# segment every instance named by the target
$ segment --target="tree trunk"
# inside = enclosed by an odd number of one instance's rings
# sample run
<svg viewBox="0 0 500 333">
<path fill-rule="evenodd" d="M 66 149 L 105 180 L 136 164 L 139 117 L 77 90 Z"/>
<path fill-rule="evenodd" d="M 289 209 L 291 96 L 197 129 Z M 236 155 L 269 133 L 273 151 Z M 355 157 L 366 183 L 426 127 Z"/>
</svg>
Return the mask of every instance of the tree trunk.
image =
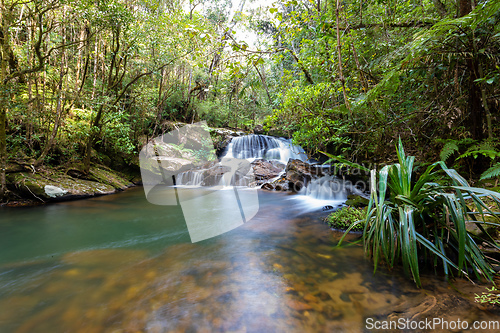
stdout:
<svg viewBox="0 0 500 333">
<path fill-rule="evenodd" d="M 480 87 L 481 93 L 481 97 L 486 116 L 486 122 L 487 128 L 488 138 L 493 139 L 492 118 L 491 111 L 490 111 L 487 99 L 486 90 L 483 83 Z M 484 75 L 481 63 L 478 64 L 478 69 L 480 78 L 484 78 Z"/>
<path fill-rule="evenodd" d="M 54 121 L 54 125 L 50 136 L 47 141 L 45 146 L 41 154 L 35 162 L 34 165 L 36 166 L 40 164 L 44 159 L 54 144 L 55 139 L 57 135 L 64 107 L 63 102 L 64 97 L 63 89 L 64 85 L 65 69 L 67 66 L 65 55 L 65 47 L 61 48 L 60 65 L 59 69 L 60 75 L 57 91 L 56 113 Z M 60 32 L 62 36 L 65 36 L 66 30 L 63 25 Z M 81 58 L 81 52 L 78 57 Z M 65 14 L 65 10 L 63 10 L 63 14 Z M 78 84 L 78 78 L 77 80 L 77 86 Z"/>
<path fill-rule="evenodd" d="M 342 61 L 341 52 L 341 42 L 339 24 L 339 23 L 340 0 L 336 0 L 336 21 L 337 43 L 338 63 L 340 80 L 342 87 L 342 88 L 345 104 L 349 112 L 349 115 L 352 122 L 354 121 L 354 119 L 352 111 L 347 95 L 345 87 L 345 79 L 343 73 Z"/>
<path fill-rule="evenodd" d="M 2 94 L 2 98 L 0 100 L 1 105 L 0 106 L 0 203 L 5 198 L 6 190 L 6 163 L 7 159 L 6 142 L 6 113 L 5 94 Z M 5 86 L 0 84 L 0 89 L 4 90 Z"/>
<path fill-rule="evenodd" d="M 471 0 L 459 0 L 459 16 L 462 17 L 470 13 L 472 9 L 471 2 Z"/>
<path fill-rule="evenodd" d="M 91 152 L 97 135 L 97 130 L 99 127 L 103 112 L 104 105 L 102 104 L 101 104 L 97 113 L 96 117 L 92 121 L 89 135 L 86 146 L 84 162 L 84 173 L 88 173 L 90 169 L 91 156 Z"/>
<path fill-rule="evenodd" d="M 434 6 L 438 12 L 441 17 L 442 18 L 444 18 L 446 16 L 447 12 L 445 5 L 439 0 L 432 0 Z"/>
<path fill-rule="evenodd" d="M 468 114 L 468 119 L 469 127 L 472 137 L 477 140 L 481 140 L 484 138 L 483 123 L 482 124 L 483 116 L 483 109 L 481 103 L 481 90 L 475 81 L 478 77 L 478 64 L 475 58 L 475 51 L 473 56 L 467 58 L 466 62 L 469 75 L 469 85 Z M 470 0 L 459 0 L 459 13 L 460 17 L 464 16 L 470 13 L 472 9 L 471 2 Z M 475 44 L 474 37 L 473 35 L 471 41 L 473 48 Z"/>
<path fill-rule="evenodd" d="M 258 74 L 265 89 L 268 99 L 269 103 L 272 103 L 272 100 L 269 91 L 268 86 L 266 82 L 265 78 L 261 72 L 258 68 L 258 64 L 255 64 L 254 62 L 254 66 Z"/>
<path fill-rule="evenodd" d="M 7 77 L 8 73 L 7 73 L 10 54 L 9 51 L 9 46 L 10 40 L 8 19 L 6 15 L 5 7 L 3 1 L 0 4 L 0 27 L 2 34 L 0 41 L 1 62 L 0 67 L 0 202 L 4 200 L 7 189 L 6 188 L 6 172 L 7 156 L 6 133 L 7 111 L 10 99 L 7 83 L 5 81 Z"/>
<path fill-rule="evenodd" d="M 293 51 L 293 50 L 287 48 L 286 50 L 288 50 L 294 59 L 297 63 L 299 67 L 304 74 L 307 82 L 310 84 L 314 84 L 314 82 L 310 74 L 307 70 L 302 62 L 298 57 Z"/>
<path fill-rule="evenodd" d="M 54 144 L 55 139 L 57 135 L 61 119 L 63 108 L 64 108 L 63 103 L 63 85 L 65 73 L 64 70 L 64 62 L 61 58 L 60 79 L 58 86 L 56 112 L 53 129 L 51 134 L 47 141 L 47 142 L 41 154 L 35 162 L 34 165 L 37 166 L 41 163 L 50 150 Z"/>
<path fill-rule="evenodd" d="M 481 140 L 484 138 L 482 125 L 483 112 L 481 102 L 481 93 L 475 81 L 477 78 L 477 63 L 472 57 L 467 60 L 467 66 L 469 73 L 469 97 L 468 101 L 469 117 L 469 124 L 471 133 L 473 138 L 477 140 Z"/>
</svg>

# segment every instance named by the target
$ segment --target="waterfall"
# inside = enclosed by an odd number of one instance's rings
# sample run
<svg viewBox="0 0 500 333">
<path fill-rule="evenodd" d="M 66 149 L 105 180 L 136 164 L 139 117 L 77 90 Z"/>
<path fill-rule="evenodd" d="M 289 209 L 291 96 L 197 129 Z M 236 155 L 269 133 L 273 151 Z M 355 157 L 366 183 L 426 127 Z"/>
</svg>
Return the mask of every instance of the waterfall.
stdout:
<svg viewBox="0 0 500 333">
<path fill-rule="evenodd" d="M 323 200 L 342 201 L 347 200 L 347 184 L 343 181 L 334 176 L 328 175 L 320 178 L 314 179 L 301 189 L 299 193 L 300 194 L 307 196 L 313 199 Z"/>
<path fill-rule="evenodd" d="M 303 161 L 307 161 L 307 156 L 302 148 L 291 143 L 291 140 L 263 135 L 248 135 L 233 138 L 226 149 L 221 158 L 234 158 L 242 160 L 246 159 L 247 163 L 257 159 L 276 160 L 281 162 L 285 166 L 289 159 L 298 159 Z M 325 176 L 313 179 L 300 190 L 299 195 L 294 197 L 302 202 L 299 206 L 303 206 L 304 211 L 316 209 L 326 206 L 341 206 L 347 199 L 347 195 L 352 193 L 364 196 L 362 191 L 358 190 L 351 182 L 342 180 L 332 175 Z M 177 185 L 188 186 L 227 186 L 229 185 L 248 186 L 252 181 L 244 177 L 232 177 L 229 179 L 223 176 L 225 172 L 224 167 L 218 164 L 211 164 L 196 170 L 192 170 L 182 173 L 177 176 Z M 285 171 L 283 166 L 283 172 L 273 180 L 279 179 Z"/>
<path fill-rule="evenodd" d="M 351 188 L 350 182 L 344 181 L 332 175 L 328 175 L 319 178 L 313 179 L 308 183 L 299 191 L 299 195 L 289 198 L 296 201 L 295 207 L 302 213 L 306 213 L 320 209 L 335 209 L 341 207 L 347 199 L 347 196 Z"/>
<path fill-rule="evenodd" d="M 225 157 L 230 157 L 242 159 L 250 159 L 252 160 L 261 158 L 268 160 L 279 160 L 286 164 L 289 159 L 298 159 L 303 161 L 307 161 L 307 156 L 301 146 L 293 145 L 289 139 L 279 138 L 263 135 L 248 135 L 246 136 L 236 137 L 232 139 L 223 155 Z"/>
<path fill-rule="evenodd" d="M 277 138 L 265 135 L 247 135 L 233 138 L 229 144 L 221 158 L 231 158 L 244 159 L 251 161 L 261 158 L 268 160 L 279 160 L 286 166 L 289 159 L 299 159 L 303 161 L 307 161 L 307 156 L 301 146 L 293 145 L 289 139 Z M 221 186 L 228 186 L 228 180 L 220 175 L 206 179 L 208 168 L 192 170 L 177 175 L 176 184 L 186 186 L 207 186 L 217 184 Z M 234 185 L 248 185 L 248 180 L 240 179 L 235 180 L 233 178 L 230 182 Z"/>
<path fill-rule="evenodd" d="M 184 185 L 201 186 L 201 185 L 203 181 L 204 177 L 203 175 L 206 170 L 207 169 L 202 169 L 198 170 L 192 170 L 178 174 L 177 176 L 176 183 L 178 185 Z"/>
</svg>

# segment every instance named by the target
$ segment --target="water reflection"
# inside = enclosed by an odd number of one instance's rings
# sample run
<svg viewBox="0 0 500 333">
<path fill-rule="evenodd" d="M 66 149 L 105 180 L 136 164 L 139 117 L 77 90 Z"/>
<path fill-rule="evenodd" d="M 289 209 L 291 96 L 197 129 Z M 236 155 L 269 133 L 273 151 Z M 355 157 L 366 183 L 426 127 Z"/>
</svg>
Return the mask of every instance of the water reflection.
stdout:
<svg viewBox="0 0 500 333">
<path fill-rule="evenodd" d="M 57 259 L 4 264 L 1 268 L 0 331 L 5 332 L 306 332 L 363 332 L 366 317 L 378 318 L 382 320 L 404 318 L 415 320 L 435 315 L 472 321 L 481 319 L 500 320 L 498 311 L 486 311 L 473 303 L 473 294 L 483 290 L 463 280 L 454 281 L 458 292 L 439 279 L 424 276 L 424 290 L 418 290 L 398 272 L 391 274 L 382 270 L 374 276 L 370 262 L 364 259 L 361 246 L 354 246 L 338 249 L 332 247 L 342 234 L 331 231 L 319 221 L 318 213 L 299 214 L 286 194 L 261 192 L 261 211 L 252 221 L 222 236 L 194 244 L 187 242 L 171 242 L 161 251 L 154 251 L 148 246 L 69 251 Z M 18 274 L 14 278 L 21 280 L 30 272 L 39 272 L 38 276 L 18 285 L 4 285 L 4 275 Z M 134 219 L 134 215 L 129 211 L 129 218 Z M 121 201 L 119 195 L 112 200 Z"/>
</svg>

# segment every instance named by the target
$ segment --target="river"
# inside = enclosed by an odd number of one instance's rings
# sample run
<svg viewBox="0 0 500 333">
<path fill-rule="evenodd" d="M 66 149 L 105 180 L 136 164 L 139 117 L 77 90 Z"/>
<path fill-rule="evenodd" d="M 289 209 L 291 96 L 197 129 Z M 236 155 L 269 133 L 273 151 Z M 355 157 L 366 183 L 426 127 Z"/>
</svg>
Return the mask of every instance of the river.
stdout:
<svg viewBox="0 0 500 333">
<path fill-rule="evenodd" d="M 459 319 L 471 324 L 476 320 L 500 320 L 498 311 L 474 304 L 474 294 L 485 290 L 459 278 L 451 285 L 439 278 L 423 274 L 424 288 L 419 290 L 400 271 L 388 272 L 381 269 L 374 276 L 372 263 L 364 258 L 361 244 L 335 248 L 341 233 L 330 230 L 319 218 L 326 214 L 320 210 L 308 211 L 301 209 L 295 196 L 284 193 L 258 191 L 260 210 L 256 216 L 242 226 L 220 236 L 192 244 L 180 207 L 151 205 L 145 200 L 143 188 L 137 187 L 115 195 L 29 208 L 3 208 L 0 213 L 0 332 L 307 332 L 366 332 L 367 320 L 395 320 L 399 318 L 415 321 L 434 315 L 451 320 Z"/>
</svg>

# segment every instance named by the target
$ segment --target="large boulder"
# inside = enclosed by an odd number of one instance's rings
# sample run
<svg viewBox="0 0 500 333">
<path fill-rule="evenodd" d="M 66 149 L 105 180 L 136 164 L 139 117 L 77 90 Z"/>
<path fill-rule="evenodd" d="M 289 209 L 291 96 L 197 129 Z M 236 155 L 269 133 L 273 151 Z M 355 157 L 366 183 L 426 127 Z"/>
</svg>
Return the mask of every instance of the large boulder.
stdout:
<svg viewBox="0 0 500 333">
<path fill-rule="evenodd" d="M 210 128 L 210 132 L 216 152 L 217 157 L 220 157 L 222 155 L 233 138 L 240 136 L 248 134 L 239 130 L 234 130 L 226 128 Z"/>
<path fill-rule="evenodd" d="M 261 187 L 261 189 L 262 189 L 266 190 L 271 191 L 275 190 L 275 186 L 271 183 L 269 182 L 264 183 Z"/>
<path fill-rule="evenodd" d="M 285 169 L 286 173 L 286 179 L 288 182 L 288 186 L 290 190 L 297 192 L 314 178 L 320 177 L 324 175 L 322 169 L 303 161 L 296 159 L 290 159 Z"/>
<path fill-rule="evenodd" d="M 65 173 L 60 171 L 48 170 L 42 170 L 35 173 L 31 172 L 20 172 L 8 174 L 7 179 L 8 187 L 15 195 L 18 198 L 41 202 L 60 201 L 84 198 L 113 193 L 119 190 L 132 186 L 133 184 L 116 173 L 104 168 L 96 167 L 92 167 L 84 179 L 76 177 L 72 177 L 69 172 Z"/>
<path fill-rule="evenodd" d="M 218 161 L 214 161 L 208 163 L 201 167 L 203 169 L 207 169 L 203 173 L 203 184 L 207 186 L 213 186 L 217 184 L 225 173 L 231 172 L 231 168 L 228 166 L 220 164 Z"/>
<path fill-rule="evenodd" d="M 265 182 L 278 176 L 282 172 L 285 167 L 285 165 L 278 161 L 269 161 L 262 159 L 256 159 L 251 164 L 253 168 L 254 175 L 256 180 L 259 185 Z"/>
<path fill-rule="evenodd" d="M 233 136 L 217 136 L 212 140 L 214 141 L 214 145 L 216 156 L 220 157 L 224 152 L 229 144 L 233 138 Z"/>
</svg>

